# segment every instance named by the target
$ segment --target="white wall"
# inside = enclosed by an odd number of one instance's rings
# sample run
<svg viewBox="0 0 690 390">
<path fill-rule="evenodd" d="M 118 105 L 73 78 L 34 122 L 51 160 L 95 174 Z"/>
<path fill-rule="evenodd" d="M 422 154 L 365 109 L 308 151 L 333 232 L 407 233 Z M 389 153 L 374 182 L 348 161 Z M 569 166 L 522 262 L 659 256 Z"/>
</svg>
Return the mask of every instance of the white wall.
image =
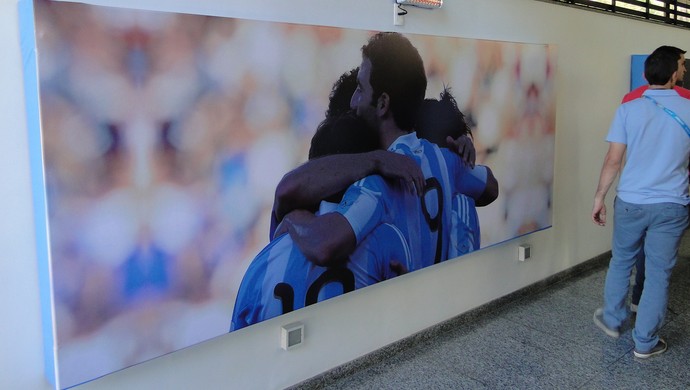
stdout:
<svg viewBox="0 0 690 390">
<path fill-rule="evenodd" d="M 289 386 L 594 257 L 610 249 L 610 228 L 598 228 L 589 221 L 591 202 L 606 146 L 603 138 L 618 101 L 628 88 L 630 54 L 647 53 L 663 43 L 688 48 L 690 31 L 589 12 L 532 0 L 449 0 L 440 11 L 410 9 L 403 27 L 392 25 L 392 0 L 253 0 L 99 0 L 90 3 L 344 27 L 536 43 L 558 44 L 557 88 L 558 94 L 553 228 L 481 251 L 477 253 L 283 316 L 110 375 L 81 386 L 86 389 L 155 388 L 185 389 L 189 387 L 263 389 Z M 43 377 L 43 368 L 36 258 L 34 243 L 26 125 L 23 100 L 22 71 L 18 31 L 17 0 L 0 0 L 0 84 L 0 200 L 0 313 L 0 388 L 42 389 L 50 387 Z M 287 353 L 279 348 L 280 325 L 299 320 L 306 324 L 305 344 Z M 525 241 L 533 245 L 533 259 L 522 264 L 516 261 L 516 246 Z"/>
</svg>

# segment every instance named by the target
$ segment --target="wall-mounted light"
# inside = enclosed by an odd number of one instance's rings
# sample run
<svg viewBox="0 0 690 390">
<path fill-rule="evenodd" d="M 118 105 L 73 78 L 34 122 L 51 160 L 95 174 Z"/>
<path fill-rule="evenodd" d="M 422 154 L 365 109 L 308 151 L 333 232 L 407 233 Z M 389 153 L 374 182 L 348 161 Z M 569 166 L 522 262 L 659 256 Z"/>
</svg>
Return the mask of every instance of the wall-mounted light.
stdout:
<svg viewBox="0 0 690 390">
<path fill-rule="evenodd" d="M 409 5 L 424 8 L 441 8 L 443 4 L 443 0 L 396 0 L 396 3 L 400 5 Z"/>
<path fill-rule="evenodd" d="M 395 0 L 394 9 L 394 24 L 399 26 L 404 24 L 404 17 L 408 12 L 403 7 L 403 5 L 408 5 L 423 8 L 432 9 L 437 8 L 441 8 L 443 4 L 443 0 Z"/>
</svg>

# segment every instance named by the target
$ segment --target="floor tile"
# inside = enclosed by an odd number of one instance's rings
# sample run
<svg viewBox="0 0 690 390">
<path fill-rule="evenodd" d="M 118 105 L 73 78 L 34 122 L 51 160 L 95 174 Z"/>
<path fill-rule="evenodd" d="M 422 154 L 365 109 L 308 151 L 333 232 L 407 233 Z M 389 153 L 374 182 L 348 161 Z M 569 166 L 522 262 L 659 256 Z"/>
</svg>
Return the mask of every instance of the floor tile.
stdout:
<svg viewBox="0 0 690 390">
<path fill-rule="evenodd" d="M 667 376 L 645 362 L 641 363 L 634 358 L 630 354 L 612 365 L 607 372 L 599 373 L 592 379 L 583 384 L 581 389 L 666 389 L 664 390 L 684 389 L 688 389 L 688 384 L 682 381 Z M 663 360 L 663 356 L 659 356 L 654 359 Z"/>
<path fill-rule="evenodd" d="M 690 389 L 690 260 L 690 233 L 683 239 L 669 289 L 669 310 L 660 334 L 670 345 L 666 353 L 648 360 L 635 359 L 632 352 L 634 345 L 629 327 L 618 339 L 610 338 L 594 325 L 592 318 L 594 310 L 601 306 L 606 271 L 605 267 L 553 285 L 541 291 L 505 304 L 489 313 L 435 333 L 434 337 L 416 342 L 412 346 L 393 351 L 384 359 L 336 380 L 323 380 L 314 388 L 325 389 L 559 389 Z"/>
</svg>

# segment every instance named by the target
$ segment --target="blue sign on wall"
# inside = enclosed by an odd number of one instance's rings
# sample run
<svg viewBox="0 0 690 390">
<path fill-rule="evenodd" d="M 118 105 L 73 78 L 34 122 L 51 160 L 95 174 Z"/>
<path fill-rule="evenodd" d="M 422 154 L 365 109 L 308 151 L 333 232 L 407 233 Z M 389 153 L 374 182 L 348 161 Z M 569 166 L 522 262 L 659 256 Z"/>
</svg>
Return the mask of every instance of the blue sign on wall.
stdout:
<svg viewBox="0 0 690 390">
<path fill-rule="evenodd" d="M 641 86 L 647 84 L 647 82 L 644 77 L 644 63 L 649 54 L 642 55 L 631 55 L 631 68 L 630 91 Z"/>
</svg>

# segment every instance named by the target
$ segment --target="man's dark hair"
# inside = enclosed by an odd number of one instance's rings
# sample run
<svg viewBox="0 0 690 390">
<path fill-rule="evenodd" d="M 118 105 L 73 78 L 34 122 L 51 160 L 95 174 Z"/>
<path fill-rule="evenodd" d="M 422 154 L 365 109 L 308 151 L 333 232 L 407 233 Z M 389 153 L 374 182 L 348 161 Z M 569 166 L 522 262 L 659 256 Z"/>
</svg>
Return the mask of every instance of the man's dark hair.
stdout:
<svg viewBox="0 0 690 390">
<path fill-rule="evenodd" d="M 379 143 L 377 132 L 371 129 L 364 120 L 358 117 L 350 109 L 350 100 L 357 86 L 357 77 L 358 67 L 342 74 L 332 87 L 325 119 L 319 124 L 311 142 L 308 158 L 312 159 L 334 154 L 359 153 L 368 152 L 378 149 Z"/>
<path fill-rule="evenodd" d="M 309 160 L 336 154 L 349 154 L 369 152 L 379 148 L 379 141 L 377 132 L 370 128 L 366 121 L 350 110 L 350 100 L 357 86 L 357 77 L 358 67 L 342 74 L 332 87 L 325 119 L 319 124 L 312 139 L 308 156 Z M 327 198 L 328 201 L 339 202 L 344 190 Z"/>
<path fill-rule="evenodd" d="M 673 46 L 661 46 L 654 50 L 653 54 L 659 52 L 665 52 L 675 56 L 677 61 L 679 59 L 681 55 L 683 55 L 687 52 L 681 49 Z"/>
<path fill-rule="evenodd" d="M 644 75 L 647 81 L 651 85 L 664 85 L 669 82 L 674 72 L 677 71 L 678 67 L 679 54 L 675 54 L 671 51 L 667 50 L 660 50 L 656 49 L 653 53 L 649 55 L 645 61 L 645 68 Z"/>
<path fill-rule="evenodd" d="M 373 90 L 372 102 L 374 106 L 383 92 L 387 93 L 390 98 L 390 107 L 396 126 L 405 131 L 412 131 L 419 107 L 425 97 L 427 82 L 423 61 L 417 50 L 406 37 L 398 33 L 390 32 L 381 32 L 371 37 L 367 44 L 362 47 L 362 55 L 371 61 L 372 66 L 370 80 Z"/>
<path fill-rule="evenodd" d="M 309 153 L 309 160 L 330 155 L 339 154 L 349 154 L 370 152 L 379 148 L 379 140 L 375 131 L 369 127 L 365 120 L 359 117 L 353 112 L 347 112 L 344 114 L 325 118 L 319 125 L 316 132 L 312 138 Z M 329 196 L 323 200 L 335 203 L 339 203 L 346 190 L 343 190 Z"/>
<path fill-rule="evenodd" d="M 418 136 L 440 146 L 446 146 L 446 137 L 450 136 L 455 139 L 465 135 L 471 136 L 471 131 L 465 120 L 465 116 L 459 109 L 456 101 L 450 92 L 450 88 L 446 87 L 438 99 L 429 98 L 424 100 L 420 108 L 415 128 Z"/>
<path fill-rule="evenodd" d="M 357 87 L 357 75 L 359 68 L 357 67 L 342 74 L 332 87 L 329 97 L 329 102 L 326 114 L 326 118 L 338 116 L 350 111 L 350 102 L 353 94 Z"/>
<path fill-rule="evenodd" d="M 376 131 L 370 129 L 366 122 L 352 113 L 348 112 L 340 115 L 328 117 L 321 122 L 318 127 L 316 132 L 312 138 L 309 153 L 309 160 L 333 154 L 358 153 L 370 152 L 379 148 L 379 140 Z"/>
</svg>

